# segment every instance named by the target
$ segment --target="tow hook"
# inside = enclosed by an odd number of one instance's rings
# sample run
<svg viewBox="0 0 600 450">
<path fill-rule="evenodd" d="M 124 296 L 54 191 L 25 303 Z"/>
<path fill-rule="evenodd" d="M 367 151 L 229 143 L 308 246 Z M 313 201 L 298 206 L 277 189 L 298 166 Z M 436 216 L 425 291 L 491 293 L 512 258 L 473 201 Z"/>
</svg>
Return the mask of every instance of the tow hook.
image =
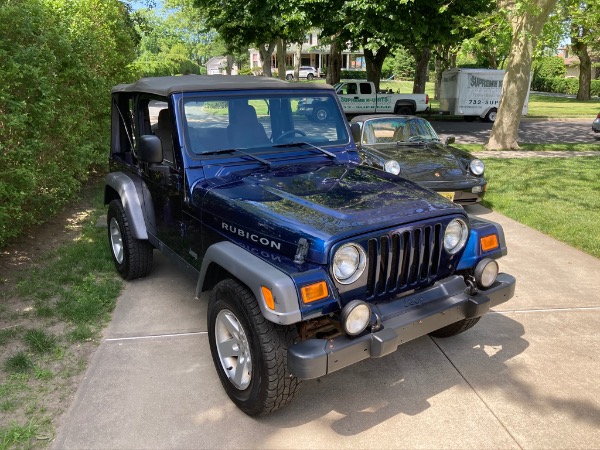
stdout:
<svg viewBox="0 0 600 450">
<path fill-rule="evenodd" d="M 474 277 L 470 275 L 464 278 L 465 282 L 467 285 L 467 287 L 465 291 L 468 295 L 475 295 L 479 292 L 477 288 L 476 282 Z"/>
</svg>

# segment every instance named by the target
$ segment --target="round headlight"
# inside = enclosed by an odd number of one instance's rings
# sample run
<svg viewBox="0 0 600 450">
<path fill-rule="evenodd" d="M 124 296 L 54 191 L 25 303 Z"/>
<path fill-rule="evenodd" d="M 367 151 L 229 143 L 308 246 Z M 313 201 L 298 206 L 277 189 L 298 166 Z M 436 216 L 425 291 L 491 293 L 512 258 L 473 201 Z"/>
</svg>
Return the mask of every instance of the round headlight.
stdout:
<svg viewBox="0 0 600 450">
<path fill-rule="evenodd" d="M 468 235 L 468 228 L 466 224 L 463 220 L 459 219 L 453 219 L 448 225 L 445 232 L 444 239 L 444 247 L 447 252 L 451 254 L 455 254 L 463 248 L 466 242 Z"/>
<path fill-rule="evenodd" d="M 499 271 L 499 267 L 497 262 L 490 258 L 485 258 L 478 263 L 475 269 L 474 274 L 477 285 L 481 288 L 487 288 L 491 286 L 496 280 Z"/>
<path fill-rule="evenodd" d="M 333 259 L 333 274 L 337 281 L 343 284 L 350 284 L 357 280 L 362 274 L 366 266 L 366 255 L 362 247 L 357 244 L 350 243 L 344 245 L 337 250 Z"/>
<path fill-rule="evenodd" d="M 471 172 L 475 175 L 479 176 L 483 174 L 484 172 L 484 168 L 485 168 L 484 164 L 481 160 L 477 159 L 474 159 L 470 161 L 469 166 Z"/>
<path fill-rule="evenodd" d="M 389 160 L 384 163 L 384 169 L 386 172 L 391 173 L 397 176 L 400 172 L 400 167 L 399 163 L 395 160 Z"/>
<path fill-rule="evenodd" d="M 353 300 L 346 305 L 342 310 L 341 315 L 341 321 L 342 327 L 347 334 L 352 335 L 356 335 L 362 333 L 366 328 L 370 322 L 371 314 L 371 310 L 368 304 L 359 300 Z"/>
</svg>

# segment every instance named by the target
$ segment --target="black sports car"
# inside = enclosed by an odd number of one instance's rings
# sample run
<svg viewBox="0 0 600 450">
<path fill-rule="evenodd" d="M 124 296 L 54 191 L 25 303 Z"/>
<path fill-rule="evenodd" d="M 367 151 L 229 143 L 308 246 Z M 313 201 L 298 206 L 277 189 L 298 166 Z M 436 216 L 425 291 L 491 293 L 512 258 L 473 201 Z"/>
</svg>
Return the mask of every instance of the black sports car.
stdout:
<svg viewBox="0 0 600 450">
<path fill-rule="evenodd" d="M 459 204 L 470 204 L 478 202 L 483 198 L 487 185 L 484 175 L 484 163 L 467 152 L 448 146 L 454 142 L 454 137 L 447 138 L 445 143 L 442 142 L 428 121 L 417 116 L 380 115 L 358 116 L 350 120 L 354 138 L 359 148 L 363 163 L 409 179 L 429 189 L 433 190 Z"/>
</svg>

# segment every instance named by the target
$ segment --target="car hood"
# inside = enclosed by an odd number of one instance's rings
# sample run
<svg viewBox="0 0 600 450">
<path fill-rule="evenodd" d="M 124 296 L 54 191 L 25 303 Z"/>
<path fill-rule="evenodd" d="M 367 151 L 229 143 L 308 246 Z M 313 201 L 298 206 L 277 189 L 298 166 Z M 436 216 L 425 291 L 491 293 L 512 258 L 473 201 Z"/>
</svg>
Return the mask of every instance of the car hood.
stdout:
<svg viewBox="0 0 600 450">
<path fill-rule="evenodd" d="M 403 144 L 380 145 L 363 147 L 366 154 L 371 153 L 386 160 L 393 159 L 399 162 L 401 170 L 400 175 L 417 182 L 430 181 L 446 181 L 461 180 L 470 175 L 468 171 L 468 159 L 456 149 L 438 144 L 431 143 L 411 146 Z"/>
<path fill-rule="evenodd" d="M 211 188 L 199 187 L 193 191 L 193 202 L 202 209 L 204 223 L 226 237 L 265 250 L 276 250 L 293 258 L 302 237 L 309 242 L 308 260 L 318 263 L 326 263 L 329 249 L 335 242 L 380 229 L 403 225 L 432 217 L 456 213 L 464 214 L 463 210 L 440 196 L 409 181 L 369 167 L 350 164 L 346 165 L 312 166 L 289 166 L 278 169 L 271 169 L 247 175 L 239 174 L 221 180 L 213 178 Z"/>
</svg>

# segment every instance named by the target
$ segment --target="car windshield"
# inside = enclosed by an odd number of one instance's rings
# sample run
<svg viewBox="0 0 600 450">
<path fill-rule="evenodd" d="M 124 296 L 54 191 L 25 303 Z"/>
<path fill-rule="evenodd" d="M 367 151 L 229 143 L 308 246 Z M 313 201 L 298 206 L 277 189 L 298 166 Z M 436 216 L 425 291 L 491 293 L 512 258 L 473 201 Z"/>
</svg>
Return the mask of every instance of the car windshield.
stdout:
<svg viewBox="0 0 600 450">
<path fill-rule="evenodd" d="M 428 121 L 420 118 L 410 117 L 393 117 L 389 118 L 372 119 L 365 121 L 363 125 L 362 143 L 367 145 L 388 143 L 395 142 L 403 143 L 426 142 L 439 142 L 440 140 Z"/>
<path fill-rule="evenodd" d="M 321 147 L 347 144 L 349 140 L 346 124 L 332 95 L 309 95 L 305 92 L 275 93 L 264 92 L 253 96 L 239 96 L 200 97 L 196 95 L 187 95 L 183 97 L 184 133 L 187 148 L 192 154 L 199 155 L 233 149 L 241 149 L 249 153 L 258 153 L 275 148 L 285 151 L 289 144 L 306 143 Z M 320 118 L 316 118 L 313 112 L 317 107 L 321 114 Z"/>
</svg>

